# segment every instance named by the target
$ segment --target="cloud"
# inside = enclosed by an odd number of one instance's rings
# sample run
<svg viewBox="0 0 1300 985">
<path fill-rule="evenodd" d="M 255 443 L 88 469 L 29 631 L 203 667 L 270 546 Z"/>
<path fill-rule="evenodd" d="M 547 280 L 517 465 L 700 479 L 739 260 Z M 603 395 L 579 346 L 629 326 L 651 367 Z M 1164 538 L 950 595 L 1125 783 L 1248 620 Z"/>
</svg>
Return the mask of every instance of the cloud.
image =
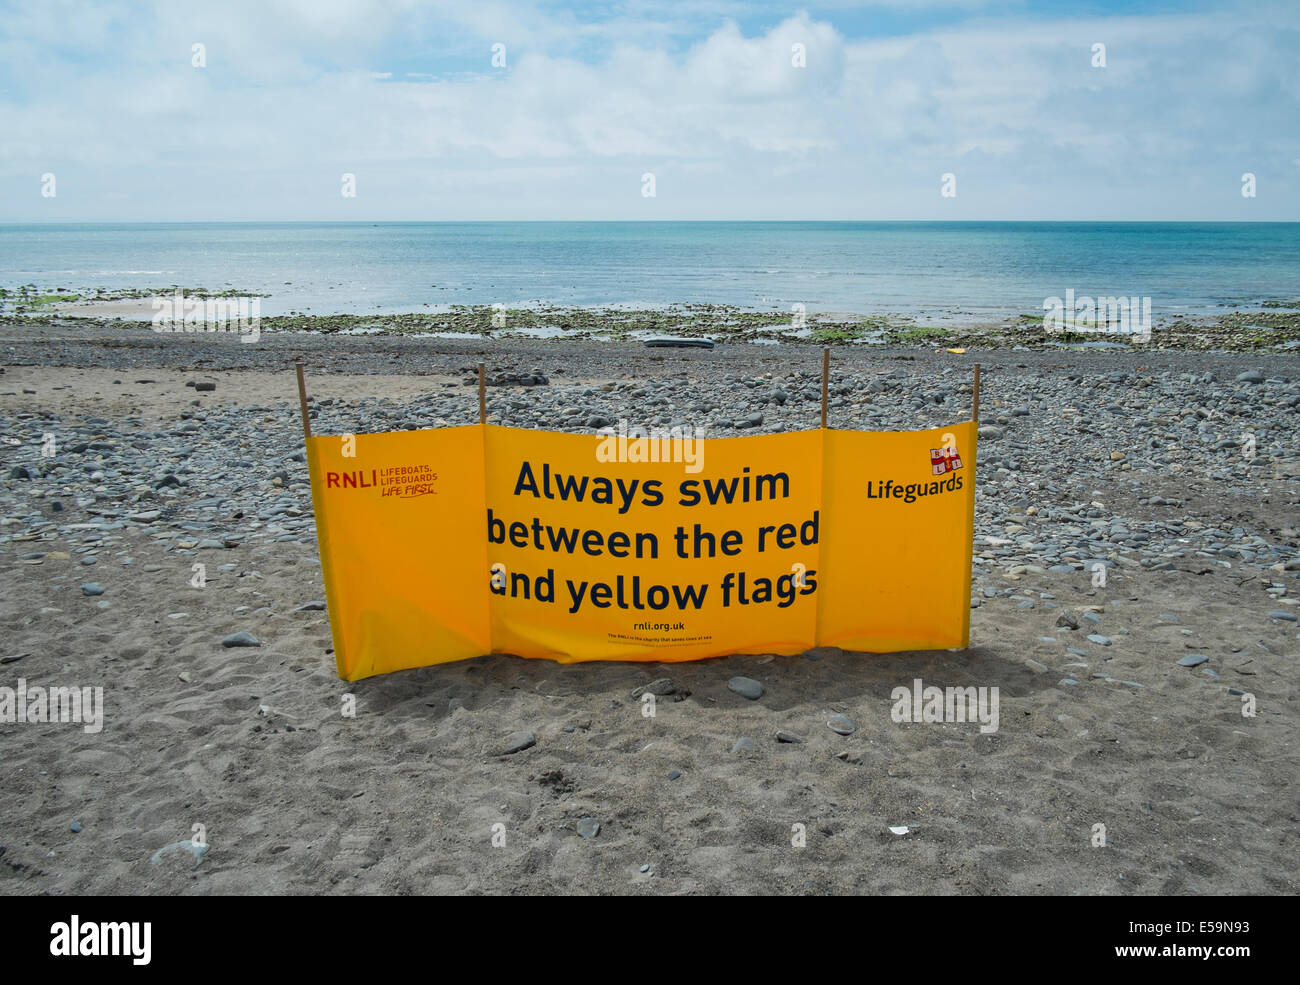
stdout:
<svg viewBox="0 0 1300 985">
<path fill-rule="evenodd" d="M 753 6 L 692 7 L 685 21 L 668 5 L 554 9 L 503 3 L 416 4 L 413 0 L 236 0 L 220 9 L 194 3 L 143 5 L 111 0 L 87 9 L 55 1 L 15 9 L 0 47 L 0 220 L 79 219 L 932 218 L 1300 218 L 1295 162 L 1300 153 L 1300 14 L 1289 4 L 1224 6 L 1210 13 L 1088 17 L 978 16 L 876 37 L 837 26 L 838 6 L 816 17 L 802 11 L 753 27 Z M 1241 172 L 1260 175 L 1259 199 L 1240 199 Z M 39 175 L 58 173 L 59 198 L 40 198 Z M 339 175 L 346 170 L 359 178 L 356 199 L 339 196 Z M 958 198 L 940 197 L 940 175 L 957 174 Z M 657 197 L 641 198 L 640 175 L 656 173 Z M 193 42 L 206 44 L 208 67 L 191 67 Z M 491 67 L 491 44 L 507 45 L 507 67 Z M 1107 45 L 1107 67 L 1091 67 L 1091 45 Z"/>
</svg>

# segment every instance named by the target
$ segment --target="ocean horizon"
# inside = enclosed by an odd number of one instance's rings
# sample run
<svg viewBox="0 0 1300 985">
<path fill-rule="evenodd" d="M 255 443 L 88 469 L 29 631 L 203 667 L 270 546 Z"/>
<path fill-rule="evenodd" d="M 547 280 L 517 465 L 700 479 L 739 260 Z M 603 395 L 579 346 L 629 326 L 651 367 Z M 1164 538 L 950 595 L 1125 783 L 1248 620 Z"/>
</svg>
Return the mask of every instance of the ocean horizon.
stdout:
<svg viewBox="0 0 1300 985">
<path fill-rule="evenodd" d="M 387 314 L 446 310 L 452 305 L 656 308 L 674 305 L 725 305 L 755 311 L 805 310 L 811 314 L 882 314 L 951 323 L 989 321 L 1042 310 L 1045 299 L 1066 295 L 1149 297 L 1156 320 L 1293 304 L 1300 301 L 1300 222 L 1135 222 L 683 220 L 679 221 L 281 222 L 50 223 L 0 225 L 0 288 L 86 294 L 199 288 L 261 295 L 262 314 Z"/>
</svg>

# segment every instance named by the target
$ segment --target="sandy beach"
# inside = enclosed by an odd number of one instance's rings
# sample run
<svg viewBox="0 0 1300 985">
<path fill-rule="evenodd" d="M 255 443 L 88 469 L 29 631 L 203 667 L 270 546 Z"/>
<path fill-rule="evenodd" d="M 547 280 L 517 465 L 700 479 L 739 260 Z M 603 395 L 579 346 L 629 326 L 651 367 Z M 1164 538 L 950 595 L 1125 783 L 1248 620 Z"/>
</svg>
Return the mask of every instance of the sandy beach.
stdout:
<svg viewBox="0 0 1300 985">
<path fill-rule="evenodd" d="M 720 435 L 816 427 L 821 351 L 813 346 L 719 345 L 714 351 L 647 349 L 640 344 L 265 333 L 256 346 L 229 335 L 160 336 L 139 325 L 14 318 L 0 323 L 0 618 L 5 629 L 0 684 L 103 687 L 102 731 L 56 723 L 0 723 L 0 891 L 11 894 L 645 893 L 650 894 L 1294 894 L 1297 890 L 1297 593 L 1300 589 L 1300 355 L 1156 350 L 837 348 L 832 368 L 832 427 L 906 429 L 966 419 L 972 363 L 984 366 L 971 646 L 966 652 L 750 654 L 676 665 L 605 663 L 566 666 L 499 655 L 345 684 L 335 673 L 291 363 L 304 359 L 317 434 L 444 426 L 478 418 L 471 368 L 545 378 L 545 384 L 489 387 L 492 422 L 581 432 L 606 415 L 701 422 Z M 913 683 L 1000 688 L 1000 726 L 893 722 L 890 692 Z M 635 690 L 665 677 L 655 718 L 643 718 Z M 736 675 L 761 682 L 763 697 L 750 701 L 727 687 Z M 208 847 L 195 853 L 163 848 L 195 836 Z M 524 731 L 535 743 L 507 754 L 507 736 Z M 847 737 L 826 726 L 837 713 L 854 725 Z M 222 646 L 243 631 L 261 646 Z M 1106 564 L 1106 585 L 1094 586 L 1095 560 Z"/>
</svg>

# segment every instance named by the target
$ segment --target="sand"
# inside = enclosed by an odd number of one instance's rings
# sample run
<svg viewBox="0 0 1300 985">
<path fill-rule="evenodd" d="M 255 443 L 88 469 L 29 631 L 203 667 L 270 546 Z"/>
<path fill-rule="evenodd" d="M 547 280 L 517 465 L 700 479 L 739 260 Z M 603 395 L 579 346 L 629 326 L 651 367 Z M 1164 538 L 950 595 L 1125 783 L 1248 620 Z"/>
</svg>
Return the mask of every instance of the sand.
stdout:
<svg viewBox="0 0 1300 985">
<path fill-rule="evenodd" d="M 190 588 L 189 558 L 164 554 L 143 530 L 125 535 L 133 564 L 79 568 L 66 543 L 42 540 L 40 564 L 18 560 L 31 543 L 0 544 L 2 657 L 0 684 L 77 682 L 105 687 L 106 724 L 97 735 L 70 724 L 0 724 L 0 891 L 9 894 L 645 893 L 650 894 L 1295 894 L 1297 887 L 1296 625 L 1266 618 L 1278 606 L 1232 571 L 1117 571 L 1103 589 L 1076 575 L 1033 575 L 1060 607 L 1024 609 L 1012 598 L 988 598 L 972 612 L 972 648 L 966 652 L 733 656 L 683 665 L 557 664 L 498 655 L 347 684 L 335 676 L 327 613 L 295 608 L 324 595 L 315 544 L 263 543 L 212 553 L 207 588 Z M 0 381 L 0 416 L 33 409 L 64 415 L 174 417 L 192 379 L 220 379 L 209 401 L 272 407 L 287 418 L 297 406 L 284 371 L 10 365 Z M 984 736 L 976 724 L 895 724 L 890 692 L 919 678 L 929 685 L 1000 686 L 1000 730 Z M 460 376 L 449 368 L 437 376 L 312 374 L 316 397 L 364 392 L 400 400 Z M 1076 641 L 1089 657 L 1060 656 L 1055 617 L 1102 605 L 1111 647 Z M 197 869 L 188 855 L 150 861 L 162 846 L 191 837 L 197 824 L 210 847 Z M 667 675 L 688 698 L 661 697 L 650 719 L 632 690 Z M 1219 680 L 1174 663 L 1192 652 L 1214 653 Z M 727 689 L 736 674 L 762 681 L 767 693 L 751 702 Z M 532 730 L 537 744 L 513 755 L 497 755 L 507 733 Z M 222 648 L 221 638 L 242 628 L 259 636 L 261 648 Z M 825 725 L 832 713 L 847 714 L 858 730 L 844 738 Z M 1229 685 L 1257 696 L 1257 716 L 1247 719 Z M 103 598 L 84 597 L 76 586 L 93 577 L 107 586 Z M 578 835 L 579 821 L 590 816 L 601 826 L 594 839 Z M 753 738 L 753 755 L 732 752 L 740 737 Z M 777 743 L 777 729 L 805 738 L 803 744 Z M 1093 847 L 1096 824 L 1105 825 L 1106 846 Z M 353 694 L 355 718 L 341 713 Z"/>
</svg>

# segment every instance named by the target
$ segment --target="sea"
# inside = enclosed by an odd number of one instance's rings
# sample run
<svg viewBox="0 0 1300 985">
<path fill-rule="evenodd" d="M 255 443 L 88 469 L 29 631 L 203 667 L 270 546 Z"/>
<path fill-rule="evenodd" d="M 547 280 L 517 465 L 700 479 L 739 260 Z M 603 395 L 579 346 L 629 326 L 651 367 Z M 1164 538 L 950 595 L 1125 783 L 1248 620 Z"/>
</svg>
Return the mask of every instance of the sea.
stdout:
<svg viewBox="0 0 1300 985">
<path fill-rule="evenodd" d="M 712 304 L 761 311 L 907 316 L 939 323 L 975 323 L 1043 310 L 1046 299 L 1067 295 L 1150 297 L 1155 320 L 1300 303 L 1300 223 L 1006 222 L 752 222 L 205 223 L 0 225 L 0 286 L 9 291 L 29 283 L 44 293 L 61 287 L 83 295 L 97 290 L 208 289 L 260 295 L 262 315 L 435 312 L 453 305 L 560 306 L 639 308 Z"/>
</svg>

